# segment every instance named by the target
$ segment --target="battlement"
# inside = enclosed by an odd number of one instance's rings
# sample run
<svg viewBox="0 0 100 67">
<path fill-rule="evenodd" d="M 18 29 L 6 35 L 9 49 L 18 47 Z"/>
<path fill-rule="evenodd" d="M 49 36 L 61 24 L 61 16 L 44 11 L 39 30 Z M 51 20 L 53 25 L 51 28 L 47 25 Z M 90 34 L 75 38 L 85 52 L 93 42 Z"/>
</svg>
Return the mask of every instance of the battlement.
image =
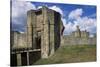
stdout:
<svg viewBox="0 0 100 67">
<path fill-rule="evenodd" d="M 76 26 L 77 30 L 73 32 L 69 35 L 66 35 L 62 36 L 62 46 L 67 45 L 90 45 L 94 44 L 92 45 L 96 44 L 96 37 L 90 38 L 89 36 L 89 32 L 85 31 L 87 30 L 83 31 L 80 31 L 80 30 L 79 26 Z"/>
<path fill-rule="evenodd" d="M 76 31 L 72 32 L 70 35 L 66 35 L 66 36 L 74 38 L 88 38 L 89 36 L 89 31 L 88 33 L 85 29 L 85 31 L 81 31 L 79 27 L 80 26 L 76 26 Z"/>
</svg>

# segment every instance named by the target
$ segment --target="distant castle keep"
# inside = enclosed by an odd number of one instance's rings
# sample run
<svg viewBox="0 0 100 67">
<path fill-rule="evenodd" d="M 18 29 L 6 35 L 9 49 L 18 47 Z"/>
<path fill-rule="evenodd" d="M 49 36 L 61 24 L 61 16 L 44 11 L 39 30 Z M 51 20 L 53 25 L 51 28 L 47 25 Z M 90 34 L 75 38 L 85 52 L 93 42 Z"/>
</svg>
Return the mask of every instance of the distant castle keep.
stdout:
<svg viewBox="0 0 100 67">
<path fill-rule="evenodd" d="M 27 28 L 26 32 L 22 33 L 17 31 L 12 31 L 11 29 L 11 64 L 12 66 L 19 65 L 29 65 L 33 63 L 33 61 L 31 60 L 37 59 L 34 62 L 38 59 L 41 58 L 47 58 L 52 55 L 53 55 L 55 51 L 56 51 L 58 47 L 59 49 L 59 46 L 70 45 L 88 44 L 96 44 L 96 38 L 89 38 L 89 33 L 85 31 L 80 31 L 79 26 L 77 26 L 77 30 L 74 32 L 72 32 L 72 34 L 68 36 L 62 36 L 63 30 L 63 25 L 61 19 L 61 17 L 59 13 L 53 10 L 46 8 L 48 7 L 43 6 L 41 9 L 35 10 L 31 10 L 27 12 Z"/>
<path fill-rule="evenodd" d="M 96 44 L 96 37 L 94 37 L 90 38 L 89 36 L 89 32 L 85 31 L 87 30 L 83 31 L 80 31 L 79 26 L 76 26 L 76 31 L 72 32 L 70 35 L 66 35 L 62 36 L 62 42 L 61 46 L 68 45 L 92 45 Z"/>
</svg>

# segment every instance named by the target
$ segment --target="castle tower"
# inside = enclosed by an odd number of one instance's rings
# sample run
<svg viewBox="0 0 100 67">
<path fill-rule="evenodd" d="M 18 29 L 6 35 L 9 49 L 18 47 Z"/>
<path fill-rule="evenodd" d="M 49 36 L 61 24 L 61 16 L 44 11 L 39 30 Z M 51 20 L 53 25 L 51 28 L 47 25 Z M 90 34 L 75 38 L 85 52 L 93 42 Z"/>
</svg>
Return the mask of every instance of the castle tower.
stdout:
<svg viewBox="0 0 100 67">
<path fill-rule="evenodd" d="M 79 37 L 80 39 L 81 35 L 81 32 L 78 25 L 76 27 L 75 37 Z"/>
<path fill-rule="evenodd" d="M 29 10 L 27 13 L 27 29 L 25 33 L 13 32 L 11 30 L 11 42 L 12 40 L 11 45 L 11 64 L 12 66 L 16 65 L 20 66 L 23 65 L 23 61 L 25 61 L 21 58 L 25 58 L 26 59 L 25 64 L 29 65 L 32 62 L 29 60 L 33 60 L 31 58 L 30 56 L 32 55 L 30 54 L 35 52 L 35 55 L 34 56 L 37 56 L 38 60 L 41 56 L 41 58 L 48 58 L 48 57 L 53 55 L 56 50 L 57 50 L 61 43 L 61 35 L 63 32 L 61 34 L 62 26 L 63 28 L 62 23 L 60 13 L 57 12 L 53 10 L 49 9 L 45 6 L 44 5 L 41 9 L 35 10 Z M 23 57 L 23 53 L 25 53 L 25 55 L 24 55 L 25 57 Z M 15 59 L 14 61 L 16 62 L 13 62 L 13 60 L 14 58 Z M 39 54 L 39 58 L 38 56 Z M 34 59 L 33 57 L 32 58 Z"/>
<path fill-rule="evenodd" d="M 44 58 L 49 58 L 47 57 L 51 55 L 54 54 L 55 50 L 60 46 L 60 42 L 61 28 L 62 27 L 60 14 L 57 12 L 47 8 L 48 7 L 44 6 L 40 9 L 36 10 L 32 10 L 28 11 L 27 16 L 27 45 L 31 47 L 33 48 L 31 49 L 41 49 L 41 57 Z"/>
</svg>

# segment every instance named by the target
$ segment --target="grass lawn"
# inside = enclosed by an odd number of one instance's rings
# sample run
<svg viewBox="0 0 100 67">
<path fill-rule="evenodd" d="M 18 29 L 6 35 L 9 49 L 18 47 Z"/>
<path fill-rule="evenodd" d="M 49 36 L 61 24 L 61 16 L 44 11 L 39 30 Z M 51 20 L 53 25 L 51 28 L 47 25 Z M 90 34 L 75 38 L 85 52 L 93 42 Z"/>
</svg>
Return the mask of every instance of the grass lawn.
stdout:
<svg viewBox="0 0 100 67">
<path fill-rule="evenodd" d="M 51 64 L 64 63 L 69 63 L 82 62 L 96 61 L 96 45 L 70 45 L 72 46 L 67 46 L 61 47 L 56 51 L 54 55 L 49 57 L 50 58 L 45 59 L 41 59 L 34 63 L 32 64 L 36 65 L 40 64 L 38 65 L 43 64 Z"/>
</svg>

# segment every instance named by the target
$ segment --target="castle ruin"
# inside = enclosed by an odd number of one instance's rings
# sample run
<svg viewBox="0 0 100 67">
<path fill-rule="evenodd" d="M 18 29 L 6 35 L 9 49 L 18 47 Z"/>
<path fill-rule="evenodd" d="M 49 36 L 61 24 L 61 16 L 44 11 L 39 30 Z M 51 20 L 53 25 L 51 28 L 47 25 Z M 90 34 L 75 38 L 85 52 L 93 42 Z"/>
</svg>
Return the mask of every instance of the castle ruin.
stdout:
<svg viewBox="0 0 100 67">
<path fill-rule="evenodd" d="M 96 43 L 96 37 L 95 36 L 93 37 L 89 37 L 90 34 L 88 34 L 90 33 L 85 30 L 83 31 L 80 30 L 79 26 L 76 26 L 76 31 L 74 31 L 69 35 L 63 35 L 62 37 L 62 41 L 60 42 L 62 42 L 61 46 L 70 45 L 95 45 Z"/>
<path fill-rule="evenodd" d="M 29 61 L 31 60 L 30 57 L 30 53 L 35 52 L 34 56 L 35 55 L 36 55 L 35 58 L 33 57 L 34 60 L 39 53 L 40 56 L 38 57 L 43 58 L 47 58 L 52 55 L 54 54 L 54 53 L 60 45 L 61 43 L 61 31 L 63 26 L 62 24 L 61 17 L 59 13 L 53 10 L 46 8 L 48 7 L 43 6 L 41 9 L 35 10 L 31 10 L 27 12 L 27 28 L 26 32 L 22 33 L 21 33 L 17 31 L 11 31 L 11 57 L 12 55 L 11 60 L 11 64 L 15 65 L 23 65 L 24 63 L 22 59 L 24 58 L 23 57 L 23 53 L 27 53 L 25 54 L 26 58 L 25 57 L 24 59 L 26 59 L 26 63 L 28 66 L 31 62 Z M 16 63 L 14 64 L 13 62 L 14 60 L 13 61 L 14 58 L 13 57 L 17 58 L 16 59 Z"/>
</svg>

